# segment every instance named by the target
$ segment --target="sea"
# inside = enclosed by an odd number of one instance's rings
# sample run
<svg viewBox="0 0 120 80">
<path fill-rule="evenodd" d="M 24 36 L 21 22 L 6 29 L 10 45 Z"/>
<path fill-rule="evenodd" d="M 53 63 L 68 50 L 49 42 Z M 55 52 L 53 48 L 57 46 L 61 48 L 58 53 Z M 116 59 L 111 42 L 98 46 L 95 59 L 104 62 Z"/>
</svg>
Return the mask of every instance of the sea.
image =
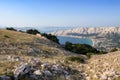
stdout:
<svg viewBox="0 0 120 80">
<path fill-rule="evenodd" d="M 60 44 L 64 44 L 68 41 L 73 43 L 76 44 L 87 44 L 92 46 L 93 44 L 92 40 L 88 38 L 77 38 L 65 36 L 57 36 L 57 37 L 59 40 Z"/>
</svg>

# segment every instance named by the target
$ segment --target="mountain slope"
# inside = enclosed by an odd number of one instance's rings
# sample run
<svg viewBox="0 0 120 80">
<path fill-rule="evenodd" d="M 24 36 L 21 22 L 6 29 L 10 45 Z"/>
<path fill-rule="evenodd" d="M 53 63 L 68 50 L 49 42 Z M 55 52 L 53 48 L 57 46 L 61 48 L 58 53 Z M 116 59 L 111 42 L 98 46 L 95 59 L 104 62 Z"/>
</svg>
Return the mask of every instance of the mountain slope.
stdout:
<svg viewBox="0 0 120 80">
<path fill-rule="evenodd" d="M 88 62 L 88 64 L 84 65 L 84 70 L 87 75 L 86 78 L 88 78 L 88 80 L 120 80 L 120 65 L 119 67 L 120 63 L 120 57 L 119 59 L 120 55 L 120 51 L 116 51 L 118 52 L 112 52 L 107 54 L 99 55 L 92 56 L 92 57 Z"/>
<path fill-rule="evenodd" d="M 25 33 L 18 32 L 14 31 L 4 30 L 0 30 L 0 49 L 1 49 L 0 53 L 3 54 L 7 54 L 5 53 L 10 54 L 18 54 L 33 55 L 43 54 L 46 53 L 46 54 L 49 53 L 54 54 L 60 52 L 58 48 L 60 48 L 60 45 L 57 44 L 39 35 L 32 35 Z"/>
<path fill-rule="evenodd" d="M 36 35 L 32 35 L 25 33 L 13 31 L 7 30 L 0 30 L 0 80 L 14 80 L 15 77 L 20 78 L 19 80 L 23 80 L 23 78 L 24 77 L 25 79 L 24 80 L 61 80 L 61 79 L 65 80 L 65 79 L 73 76 L 78 77 L 76 74 L 81 75 L 81 73 L 78 73 L 78 69 L 77 71 L 73 66 L 69 65 L 73 62 L 65 59 L 67 58 L 65 57 L 73 56 L 77 56 L 77 58 L 79 62 L 85 60 L 86 58 L 86 56 L 81 55 L 73 53 L 70 52 L 63 49 L 60 45 L 53 42 L 38 34 Z M 18 77 L 22 75 L 20 74 L 24 75 L 21 77 Z M 36 79 L 36 78 L 40 78 L 41 79 Z M 73 65 L 77 63 L 75 61 L 75 63 Z M 27 70 L 27 71 L 25 70 L 26 68 Z M 49 76 L 50 74 L 52 76 Z M 35 79 L 32 79 L 33 77 Z M 37 75 L 39 74 L 40 76 Z M 28 78 L 25 77 L 30 77 Z M 48 76 L 46 76 L 47 74 Z M 47 67 L 49 68 L 46 68 Z M 19 74 L 21 75 L 18 75 Z M 28 75 L 29 73 L 29 76 Z M 31 77 L 32 75 L 32 78 Z M 9 78 L 11 79 L 8 79 Z"/>
</svg>

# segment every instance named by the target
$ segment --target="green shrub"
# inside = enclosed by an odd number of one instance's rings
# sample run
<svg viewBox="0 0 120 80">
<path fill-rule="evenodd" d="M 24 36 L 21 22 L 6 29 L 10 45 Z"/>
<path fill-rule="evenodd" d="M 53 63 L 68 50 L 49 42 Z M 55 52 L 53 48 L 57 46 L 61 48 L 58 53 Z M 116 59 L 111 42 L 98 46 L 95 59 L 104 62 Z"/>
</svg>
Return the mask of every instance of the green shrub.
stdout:
<svg viewBox="0 0 120 80">
<path fill-rule="evenodd" d="M 11 38 L 9 36 L 5 35 L 3 36 L 6 38 Z"/>
<path fill-rule="evenodd" d="M 5 29 L 8 30 L 17 31 L 17 30 L 11 27 L 9 27 Z"/>
<path fill-rule="evenodd" d="M 20 30 L 18 31 L 24 33 L 26 33 L 24 31 Z"/>
<path fill-rule="evenodd" d="M 65 49 L 75 53 L 87 55 L 85 54 L 90 53 L 99 53 L 99 51 L 93 47 L 89 45 L 85 44 L 74 44 L 70 42 L 66 42 L 65 45 Z"/>
<path fill-rule="evenodd" d="M 109 52 L 104 51 L 100 51 L 99 54 L 107 54 Z"/>
<path fill-rule="evenodd" d="M 119 50 L 117 48 L 113 48 L 113 50 L 112 48 L 110 52 L 114 52 Z"/>
<path fill-rule="evenodd" d="M 71 51 L 73 48 L 71 41 L 70 43 L 68 40 L 65 44 L 65 49 Z"/>
<path fill-rule="evenodd" d="M 45 37 L 50 40 L 59 44 L 59 40 L 55 35 L 43 33 L 41 35 Z"/>
<path fill-rule="evenodd" d="M 94 55 L 94 53 L 88 53 L 85 55 L 89 58 L 91 58 L 92 55 Z"/>
<path fill-rule="evenodd" d="M 38 30 L 34 29 L 28 29 L 30 30 L 26 30 L 26 33 L 31 34 L 35 34 L 33 35 L 40 34 L 40 33 Z"/>
<path fill-rule="evenodd" d="M 27 32 L 25 33 L 31 34 L 35 34 L 33 35 L 40 34 L 50 40 L 59 44 L 59 40 L 56 36 L 51 34 L 41 33 L 37 30 L 35 29 L 30 29 L 25 31 Z"/>
<path fill-rule="evenodd" d="M 86 61 L 84 59 L 78 56 L 70 56 L 65 58 L 66 61 L 79 62 L 84 63 Z"/>
</svg>

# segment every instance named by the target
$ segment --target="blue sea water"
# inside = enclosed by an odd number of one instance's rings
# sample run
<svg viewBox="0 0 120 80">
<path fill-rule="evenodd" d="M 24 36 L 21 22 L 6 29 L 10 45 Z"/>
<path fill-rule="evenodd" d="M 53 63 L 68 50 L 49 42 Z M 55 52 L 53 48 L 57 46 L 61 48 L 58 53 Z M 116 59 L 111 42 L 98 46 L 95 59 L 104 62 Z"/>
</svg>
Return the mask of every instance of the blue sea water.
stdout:
<svg viewBox="0 0 120 80">
<path fill-rule="evenodd" d="M 57 37 L 59 40 L 60 44 L 64 44 L 68 41 L 76 44 L 76 43 L 83 44 L 87 44 L 92 46 L 93 44 L 92 40 L 87 38 L 76 38 L 64 36 L 57 36 Z"/>
</svg>

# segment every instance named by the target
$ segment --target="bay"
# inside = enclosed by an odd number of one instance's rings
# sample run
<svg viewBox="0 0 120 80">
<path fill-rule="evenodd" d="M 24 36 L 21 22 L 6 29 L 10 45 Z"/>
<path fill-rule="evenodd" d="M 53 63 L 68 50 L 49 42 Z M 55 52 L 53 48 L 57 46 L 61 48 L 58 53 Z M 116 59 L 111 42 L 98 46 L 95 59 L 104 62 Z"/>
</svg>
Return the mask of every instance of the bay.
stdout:
<svg viewBox="0 0 120 80">
<path fill-rule="evenodd" d="M 92 40 L 88 38 L 77 38 L 64 36 L 57 36 L 57 37 L 59 40 L 60 44 L 64 44 L 68 41 L 74 43 L 75 44 L 79 43 L 80 44 L 87 44 L 92 46 L 93 44 Z"/>
</svg>

